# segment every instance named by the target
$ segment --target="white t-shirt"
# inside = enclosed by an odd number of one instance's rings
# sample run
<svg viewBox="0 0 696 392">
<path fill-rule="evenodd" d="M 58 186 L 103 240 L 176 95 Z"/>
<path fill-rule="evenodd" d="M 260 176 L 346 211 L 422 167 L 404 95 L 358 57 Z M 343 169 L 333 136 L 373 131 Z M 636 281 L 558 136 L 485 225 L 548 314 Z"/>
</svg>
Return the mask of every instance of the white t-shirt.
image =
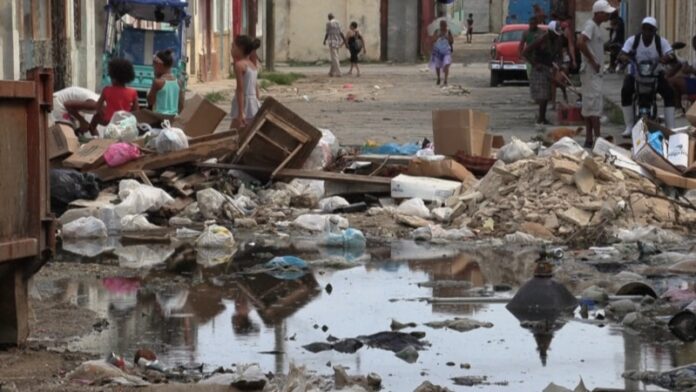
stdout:
<svg viewBox="0 0 696 392">
<path fill-rule="evenodd" d="M 586 23 L 581 33 L 589 39 L 588 47 L 593 56 L 596 63 L 602 66 L 604 62 L 604 44 L 601 31 L 600 26 L 595 23 L 594 20 L 590 19 Z M 583 67 L 585 71 L 593 70 L 589 62 L 584 53 L 582 54 L 583 60 Z"/>
<path fill-rule="evenodd" d="M 54 92 L 53 97 L 53 103 L 54 105 L 52 115 L 54 121 L 70 121 L 70 118 L 65 108 L 64 103 L 73 101 L 82 102 L 90 100 L 97 102 L 99 99 L 99 94 L 85 88 L 73 86 Z"/>
<path fill-rule="evenodd" d="M 656 43 L 656 39 L 653 39 L 650 45 L 646 47 L 642 38 L 641 38 L 637 48 L 636 47 L 635 59 L 637 64 L 643 61 L 653 61 L 658 62 L 660 58 L 660 55 L 657 49 Z M 671 45 L 667 39 L 661 37 L 661 47 L 663 56 L 673 52 Z M 626 41 L 621 52 L 628 53 L 632 52 L 635 41 L 635 36 L 631 36 Z M 632 63 L 629 68 L 629 71 L 633 76 L 634 72 L 634 68 Z"/>
</svg>

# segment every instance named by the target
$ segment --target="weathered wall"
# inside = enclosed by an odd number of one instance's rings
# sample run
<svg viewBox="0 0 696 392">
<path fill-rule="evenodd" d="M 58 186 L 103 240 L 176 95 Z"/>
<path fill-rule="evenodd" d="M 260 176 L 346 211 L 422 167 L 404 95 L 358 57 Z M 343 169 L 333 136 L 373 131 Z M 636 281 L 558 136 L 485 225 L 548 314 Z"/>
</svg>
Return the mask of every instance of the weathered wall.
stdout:
<svg viewBox="0 0 696 392">
<path fill-rule="evenodd" d="M 459 5 L 454 7 L 454 15 L 455 19 L 460 20 L 463 26 L 466 26 L 466 20 L 469 14 L 473 14 L 474 24 L 474 33 L 487 33 L 491 31 L 491 23 L 492 4 L 491 0 L 467 0 L 463 3 L 463 7 L 459 13 Z"/>
<path fill-rule="evenodd" d="M 398 62 L 415 62 L 418 56 L 419 27 L 418 16 L 418 0 L 390 0 L 388 12 L 388 60 Z"/>
<path fill-rule="evenodd" d="M 371 60 L 378 60 L 380 55 L 380 5 L 378 0 L 275 0 L 275 15 L 276 19 L 275 34 L 276 61 L 288 61 L 311 62 L 328 59 L 328 51 L 322 43 L 324 37 L 328 14 L 333 13 L 345 32 L 352 21 L 357 22 L 366 44 L 367 58 Z M 345 59 L 349 56 L 349 52 L 345 49 L 340 52 Z M 409 1 L 413 6 L 415 13 L 417 1 Z"/>
<path fill-rule="evenodd" d="M 506 4 L 504 0 L 491 0 L 490 7 L 490 32 L 496 33 L 500 31 L 504 25 Z"/>
<path fill-rule="evenodd" d="M 20 65 L 19 60 L 20 56 L 19 33 L 19 27 L 17 9 L 14 1 L 2 1 L 0 4 L 0 55 L 2 59 L 0 66 L 0 79 L 16 80 L 20 78 Z"/>
</svg>

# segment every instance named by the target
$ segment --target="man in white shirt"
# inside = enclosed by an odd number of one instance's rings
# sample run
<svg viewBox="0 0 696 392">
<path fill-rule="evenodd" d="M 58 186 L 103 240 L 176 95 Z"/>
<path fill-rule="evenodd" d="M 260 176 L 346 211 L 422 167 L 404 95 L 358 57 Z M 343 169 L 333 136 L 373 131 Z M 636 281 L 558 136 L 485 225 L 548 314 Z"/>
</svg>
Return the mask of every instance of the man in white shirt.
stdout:
<svg viewBox="0 0 696 392">
<path fill-rule="evenodd" d="M 658 25 L 656 19 L 652 17 L 646 17 L 642 23 L 641 34 L 628 38 L 623 47 L 618 60 L 624 63 L 629 62 L 632 54 L 637 65 L 643 61 L 652 61 L 666 64 L 674 58 L 673 50 L 669 42 L 657 34 Z M 625 78 L 621 93 L 622 97 L 622 106 L 626 128 L 623 134 L 624 137 L 630 137 L 635 120 L 634 115 L 633 100 L 635 92 L 635 82 L 636 68 L 631 65 Z M 665 106 L 665 125 L 670 128 L 675 128 L 675 93 L 666 78 L 663 69 L 658 78 L 658 92 L 663 99 Z"/>
<path fill-rule="evenodd" d="M 585 148 L 592 148 L 595 137 L 601 136 L 601 128 L 600 119 L 603 113 L 602 72 L 604 61 L 604 42 L 600 25 L 609 20 L 612 13 L 617 10 L 605 0 L 598 0 L 593 5 L 593 18 L 587 21 L 579 37 L 578 46 L 582 54 L 583 64 L 581 69 L 582 97 L 582 114 L 585 119 L 586 131 Z"/>
<path fill-rule="evenodd" d="M 346 45 L 346 40 L 339 23 L 331 12 L 328 16 L 328 21 L 326 25 L 326 31 L 323 43 L 324 45 L 328 44 L 330 52 L 331 66 L 329 74 L 330 77 L 341 77 L 339 50 L 341 47 Z"/>
<path fill-rule="evenodd" d="M 99 94 L 85 88 L 73 86 L 54 92 L 53 97 L 53 103 L 52 118 L 54 122 L 61 122 L 69 124 L 75 128 L 84 131 L 88 129 L 91 117 L 95 112 L 99 98 Z"/>
</svg>

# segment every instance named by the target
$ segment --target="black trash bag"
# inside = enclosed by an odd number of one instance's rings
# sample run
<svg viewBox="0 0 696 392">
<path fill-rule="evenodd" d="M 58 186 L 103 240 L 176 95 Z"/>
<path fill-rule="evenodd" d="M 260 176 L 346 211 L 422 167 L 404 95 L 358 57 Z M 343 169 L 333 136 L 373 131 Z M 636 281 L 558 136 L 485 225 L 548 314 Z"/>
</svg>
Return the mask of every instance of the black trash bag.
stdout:
<svg viewBox="0 0 696 392">
<path fill-rule="evenodd" d="M 89 173 L 81 173 L 75 170 L 59 169 L 54 169 L 50 171 L 50 184 L 51 206 L 52 211 L 58 214 L 62 214 L 67 208 L 68 204 L 79 199 L 84 199 L 93 200 L 97 198 L 100 192 L 100 188 L 97 177 L 93 174 Z"/>
</svg>

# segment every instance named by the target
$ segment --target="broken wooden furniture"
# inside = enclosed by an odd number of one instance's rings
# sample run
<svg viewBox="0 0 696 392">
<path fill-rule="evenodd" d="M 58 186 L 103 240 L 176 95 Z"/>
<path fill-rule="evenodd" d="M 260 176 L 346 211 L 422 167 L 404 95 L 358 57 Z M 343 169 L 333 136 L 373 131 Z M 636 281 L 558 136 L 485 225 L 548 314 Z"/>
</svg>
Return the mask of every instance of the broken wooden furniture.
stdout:
<svg viewBox="0 0 696 392">
<path fill-rule="evenodd" d="M 281 170 L 288 168 L 298 169 L 302 166 L 318 143 L 322 136 L 320 131 L 274 99 L 269 97 L 264 102 L 251 125 L 242 132 L 240 147 L 232 163 L 254 166 L 272 168 L 271 178 L 275 177 Z"/>
<path fill-rule="evenodd" d="M 28 314 L 28 279 L 36 273 L 52 254 L 55 247 L 55 226 L 50 210 L 49 164 L 47 143 L 48 127 L 48 115 L 52 108 L 53 86 L 53 70 L 36 68 L 27 72 L 27 81 L 0 81 L 0 138 L 0 186 L 4 189 L 0 193 L 0 247 L 0 345 L 19 345 L 24 343 L 29 335 Z"/>
</svg>

